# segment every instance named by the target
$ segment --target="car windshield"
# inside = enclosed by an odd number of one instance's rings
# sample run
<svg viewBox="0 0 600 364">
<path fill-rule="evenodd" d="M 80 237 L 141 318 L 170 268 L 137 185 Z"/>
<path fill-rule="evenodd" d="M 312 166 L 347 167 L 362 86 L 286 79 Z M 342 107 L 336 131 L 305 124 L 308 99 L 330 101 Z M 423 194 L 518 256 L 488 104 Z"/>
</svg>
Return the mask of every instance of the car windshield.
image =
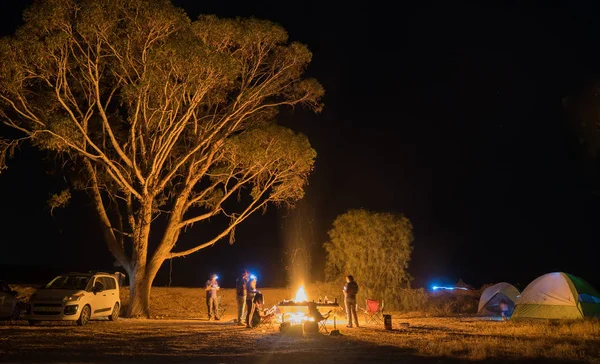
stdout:
<svg viewBox="0 0 600 364">
<path fill-rule="evenodd" d="M 50 289 L 57 289 L 80 290 L 85 290 L 91 277 L 87 276 L 82 276 L 66 275 L 64 276 L 59 276 L 55 278 L 43 288 Z"/>
</svg>

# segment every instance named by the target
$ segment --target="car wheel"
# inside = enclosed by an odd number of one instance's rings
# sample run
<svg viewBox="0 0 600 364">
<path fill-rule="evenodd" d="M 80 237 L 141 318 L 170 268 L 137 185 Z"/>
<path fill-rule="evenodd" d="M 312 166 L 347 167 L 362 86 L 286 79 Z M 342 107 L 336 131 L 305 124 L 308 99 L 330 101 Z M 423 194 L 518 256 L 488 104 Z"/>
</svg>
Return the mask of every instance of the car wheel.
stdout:
<svg viewBox="0 0 600 364">
<path fill-rule="evenodd" d="M 108 318 L 111 321 L 117 321 L 119 317 L 120 313 L 120 306 L 118 302 L 116 303 L 115 304 L 112 313 Z"/>
<path fill-rule="evenodd" d="M 91 310 L 89 305 L 85 305 L 82 310 L 79 318 L 77 321 L 77 325 L 82 326 L 86 325 L 89 322 L 91 314 Z"/>
<path fill-rule="evenodd" d="M 41 322 L 38 320 L 28 320 L 29 324 L 32 326 L 38 325 Z"/>
<path fill-rule="evenodd" d="M 21 309 L 19 305 L 20 304 L 16 304 L 14 308 L 13 312 L 11 316 L 11 320 L 15 321 L 20 319 L 21 313 Z"/>
</svg>

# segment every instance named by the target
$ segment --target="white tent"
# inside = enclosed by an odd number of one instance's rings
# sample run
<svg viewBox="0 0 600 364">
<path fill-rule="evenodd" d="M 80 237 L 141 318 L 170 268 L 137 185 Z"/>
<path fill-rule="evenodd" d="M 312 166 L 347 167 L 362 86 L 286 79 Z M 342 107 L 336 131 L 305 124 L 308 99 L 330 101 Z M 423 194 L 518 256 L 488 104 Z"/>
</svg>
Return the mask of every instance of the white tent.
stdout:
<svg viewBox="0 0 600 364">
<path fill-rule="evenodd" d="M 500 304 L 503 300 L 507 304 L 508 316 L 511 315 L 517 302 L 519 294 L 520 294 L 517 288 L 510 284 L 505 282 L 501 282 L 485 289 L 480 298 L 478 309 L 478 315 L 487 316 L 501 316 L 501 311 Z"/>
</svg>

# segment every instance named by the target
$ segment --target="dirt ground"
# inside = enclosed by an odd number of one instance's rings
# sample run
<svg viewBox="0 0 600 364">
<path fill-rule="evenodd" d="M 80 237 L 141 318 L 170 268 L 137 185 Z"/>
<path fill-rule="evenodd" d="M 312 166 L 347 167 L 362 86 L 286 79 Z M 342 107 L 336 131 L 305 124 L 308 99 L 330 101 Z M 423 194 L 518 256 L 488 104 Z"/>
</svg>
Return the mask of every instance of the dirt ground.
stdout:
<svg viewBox="0 0 600 364">
<path fill-rule="evenodd" d="M 28 326 L 26 321 L 0 322 L 0 363 L 283 363 L 315 363 L 404 362 L 409 363 L 512 362 L 567 363 L 579 362 L 600 363 L 600 323 L 596 320 L 582 320 L 575 322 L 546 322 L 524 323 L 493 321 L 470 317 L 436 318 L 401 315 L 393 312 L 393 330 L 385 330 L 382 324 L 363 325 L 359 328 L 347 329 L 342 315 L 335 320 L 341 336 L 321 334 L 298 337 L 281 334 L 277 322 L 270 328 L 248 329 L 234 325 L 235 308 L 233 291 L 223 290 L 224 302 L 228 306 L 221 321 L 207 321 L 200 289 L 184 288 L 154 289 L 152 310 L 156 314 L 151 320 L 121 319 L 117 322 L 95 321 L 84 327 L 68 324 L 50 323 L 39 326 Z M 273 305 L 278 298 L 290 295 L 286 289 L 264 289 L 267 305 Z M 123 303 L 127 302 L 127 290 L 122 290 Z M 328 322 L 328 330 L 333 329 L 333 319 Z"/>
<path fill-rule="evenodd" d="M 262 329 L 247 329 L 226 321 L 210 322 L 204 319 L 190 320 L 148 320 L 122 319 L 117 322 L 95 321 L 84 327 L 72 325 L 51 324 L 43 326 L 27 326 L 27 322 L 14 322 L 0 326 L 0 361 L 7 363 L 113 363 L 117 362 L 140 363 L 329 363 L 387 362 L 430 363 L 474 361 L 495 362 L 600 362 L 599 338 L 578 339 L 576 343 L 572 337 L 557 337 L 550 340 L 545 337 L 504 335 L 483 333 L 485 326 L 494 325 L 500 327 L 506 323 L 473 321 L 454 319 L 404 319 L 410 326 L 388 331 L 377 325 L 350 329 L 341 327 L 342 336 L 335 337 L 322 334 L 300 337 L 294 337 L 281 334 L 277 327 Z M 522 353 L 516 352 L 513 347 L 519 348 L 525 340 L 530 350 Z M 558 351 L 552 351 L 552 346 L 564 348 Z M 394 326 L 400 326 L 400 322 L 394 322 Z M 565 345 L 573 348 L 565 351 Z"/>
</svg>

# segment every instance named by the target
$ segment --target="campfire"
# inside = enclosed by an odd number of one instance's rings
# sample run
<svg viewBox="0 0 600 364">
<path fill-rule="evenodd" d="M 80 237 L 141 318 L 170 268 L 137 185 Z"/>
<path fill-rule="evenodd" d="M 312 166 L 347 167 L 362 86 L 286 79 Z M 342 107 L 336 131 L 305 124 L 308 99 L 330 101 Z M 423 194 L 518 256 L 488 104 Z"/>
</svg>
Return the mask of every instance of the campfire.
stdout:
<svg viewBox="0 0 600 364">
<path fill-rule="evenodd" d="M 318 332 L 317 322 L 315 322 L 315 315 L 321 319 L 323 318 L 316 309 L 319 306 L 326 306 L 329 308 L 339 307 L 336 299 L 336 302 L 321 302 L 310 301 L 303 285 L 298 288 L 294 300 L 286 300 L 279 302 L 277 306 L 281 316 L 281 331 L 289 330 L 302 332 L 302 328 L 307 322 L 311 322 L 311 327 Z M 310 310 L 310 306 L 312 306 L 312 311 Z"/>
<path fill-rule="evenodd" d="M 297 291 L 295 298 L 295 302 L 307 302 L 308 300 L 308 298 L 305 291 L 304 286 L 301 285 Z"/>
<path fill-rule="evenodd" d="M 295 299 L 291 300 L 286 300 L 279 302 L 278 307 L 282 315 L 282 322 L 288 322 L 294 325 L 299 325 L 311 318 L 308 315 L 308 297 L 305 290 L 303 285 L 301 285 L 296 292 Z"/>
</svg>

